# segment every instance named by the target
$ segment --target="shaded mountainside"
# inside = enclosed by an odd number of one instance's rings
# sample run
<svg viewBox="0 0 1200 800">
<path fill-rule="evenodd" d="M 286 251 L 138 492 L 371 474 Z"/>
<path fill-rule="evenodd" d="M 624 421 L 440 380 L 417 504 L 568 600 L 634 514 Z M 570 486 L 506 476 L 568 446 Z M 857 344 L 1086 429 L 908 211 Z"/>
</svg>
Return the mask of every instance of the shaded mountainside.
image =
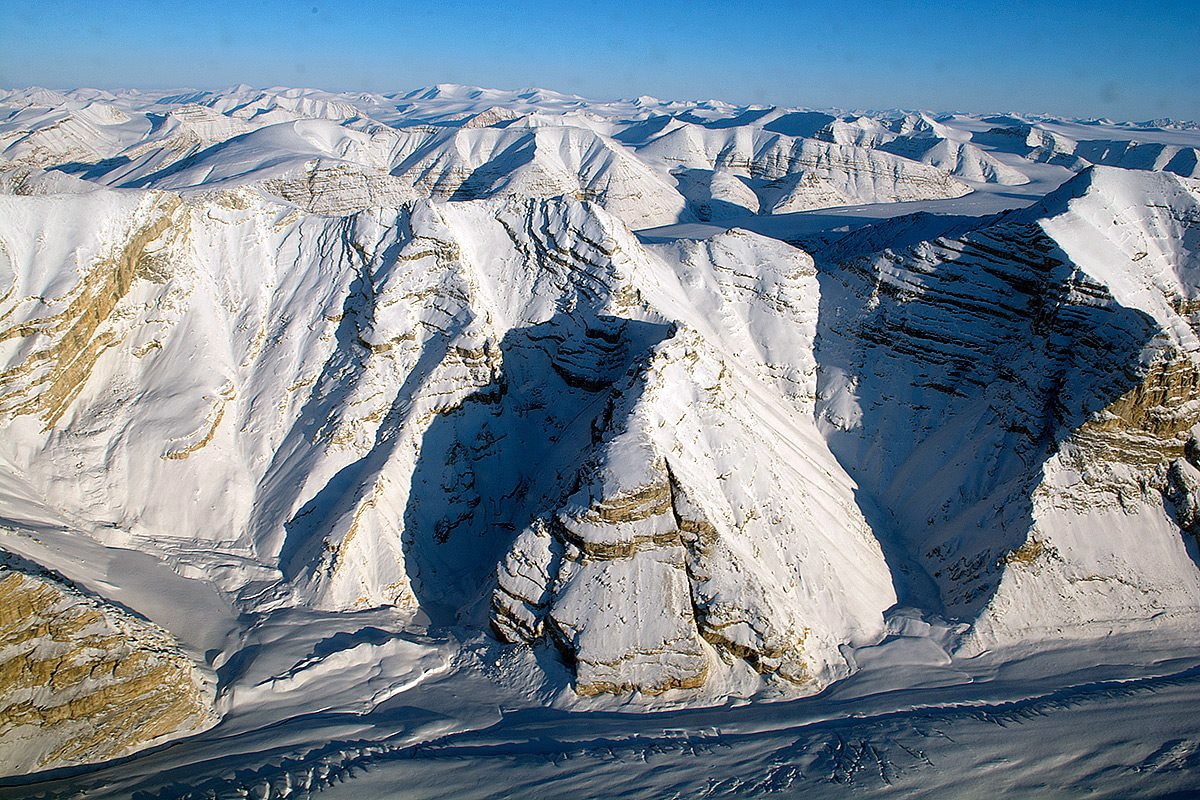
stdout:
<svg viewBox="0 0 1200 800">
<path fill-rule="evenodd" d="M 817 409 L 831 446 L 879 515 L 871 524 L 908 573 L 907 602 L 943 609 L 955 616 L 984 617 L 980 631 L 1004 638 L 1035 630 L 1087 632 L 1091 623 L 1109 628 L 1162 613 L 1194 613 L 1200 593 L 1188 538 L 1178 528 L 1169 496 L 1188 468 L 1184 453 L 1200 414 L 1195 378 L 1200 356 L 1189 299 L 1194 295 L 1196 188 L 1169 175 L 1090 170 L 1033 209 L 1011 213 L 956 238 L 938 238 L 829 266 L 821 290 L 828 320 L 818 351 L 824 378 Z"/>
<path fill-rule="evenodd" d="M 130 762 L 145 770 L 215 776 L 225 741 L 246 742 L 261 763 L 322 753 L 335 742 L 361 757 L 377 744 L 489 724 L 512 707 L 552 706 L 579 714 L 813 696 L 862 669 L 886 670 L 897 647 L 975 680 L 966 663 L 977 655 L 1139 634 L 1193 642 L 1200 602 L 1200 184 L 1154 161 L 1141 170 L 1093 166 L 1026 151 L 990 119 L 893 113 L 857 115 L 641 99 L 602 104 L 539 90 L 511 93 L 446 85 L 398 96 L 243 88 L 176 95 L 15 92 L 0 98 L 0 516 L 16 566 L 0 576 L 9 612 L 0 686 L 15 722 L 0 730 L 11 773 L 101 760 L 188 735 L 189 741 Z M 156 626 L 137 616 L 175 581 L 200 587 L 220 635 Z M 1065 143 L 1078 124 L 1011 119 L 1003 123 L 1074 159 L 1091 151 Z M 1163 147 L 1183 148 L 1189 130 L 1160 130 Z M 794 229 L 814 242 L 812 255 L 782 240 Z M 406 717 L 410 691 L 438 700 Z M 698 223 L 725 218 L 778 235 Z M 35 687 L 48 673 L 68 681 L 49 694 Z"/>
<path fill-rule="evenodd" d="M 595 685 L 652 690 L 702 681 L 715 646 L 765 672 L 779 671 L 817 687 L 847 670 L 837 646 L 876 635 L 894 598 L 879 548 L 852 502 L 849 483 L 811 423 L 817 288 L 810 259 L 785 245 L 742 232 L 652 252 L 594 204 L 557 200 L 415 205 L 334 219 L 307 216 L 241 195 L 182 205 L 173 196 L 93 193 L 69 198 L 8 198 L 11 218 L 29 214 L 7 250 L 28 268 L 13 276 L 13 309 L 27 320 L 4 329 L 15 359 L 8 378 L 8 458 L 35 505 L 71 519 L 109 542 L 155 552 L 185 569 L 208 575 L 254 610 L 298 603 L 335 610 L 388 604 L 420 609 L 437 624 L 486 623 L 486 601 L 500 560 L 540 563 L 541 581 L 525 590 L 502 584 L 516 606 L 497 605 L 497 619 L 528 616 L 518 639 L 549 634 L 582 665 L 606 663 L 616 674 Z M 89 214 L 117 237 L 75 252 L 82 271 L 74 284 L 46 286 L 45 262 L 26 247 Z M 672 679 L 678 641 L 687 629 L 693 665 Z M 680 612 L 676 634 L 658 632 L 659 601 Z M 65 481 L 61 458 L 86 464 Z M 191 490 L 163 496 L 163 480 Z M 612 584 L 615 594 L 597 598 L 592 587 Z"/>
</svg>

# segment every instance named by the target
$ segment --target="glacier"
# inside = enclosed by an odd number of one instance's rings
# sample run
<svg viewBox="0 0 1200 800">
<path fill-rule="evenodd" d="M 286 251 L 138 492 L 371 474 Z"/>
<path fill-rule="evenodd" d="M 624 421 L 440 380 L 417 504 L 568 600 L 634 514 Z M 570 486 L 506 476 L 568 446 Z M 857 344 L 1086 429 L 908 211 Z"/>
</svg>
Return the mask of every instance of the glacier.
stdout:
<svg viewBox="0 0 1200 800">
<path fill-rule="evenodd" d="M 599 102 L 553 92 L 440 85 L 396 95 L 239 86 L 217 92 L 0 90 L 0 628 L 0 796 L 289 797 L 317 791 L 387 797 L 407 781 L 418 797 L 608 791 L 634 796 L 737 796 L 929 787 L 953 793 L 980 770 L 991 788 L 1033 798 L 1052 784 L 1121 798 L 1151 780 L 1155 796 L 1194 789 L 1200 583 L 1200 134 L 1188 126 L 900 111 L 850 112 L 655 100 Z M 444 778 L 450 762 L 491 783 Z M 1020 729 L 1002 743 L 994 725 Z"/>
</svg>

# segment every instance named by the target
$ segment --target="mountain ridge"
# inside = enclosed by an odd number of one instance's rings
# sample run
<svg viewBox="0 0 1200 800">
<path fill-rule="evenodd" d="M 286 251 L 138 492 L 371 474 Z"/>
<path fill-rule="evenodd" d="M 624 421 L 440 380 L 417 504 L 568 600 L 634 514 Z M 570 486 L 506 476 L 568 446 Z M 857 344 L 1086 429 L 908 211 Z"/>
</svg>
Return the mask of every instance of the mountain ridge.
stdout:
<svg viewBox="0 0 1200 800">
<path fill-rule="evenodd" d="M 116 602 L 192 585 L 214 626 L 200 648 L 174 616 L 161 619 L 199 675 L 214 675 L 213 734 L 177 725 L 178 757 L 156 751 L 135 764 L 182 764 L 229 736 L 269 749 L 271 729 L 290 730 L 288 748 L 316 752 L 342 723 L 387 740 L 411 721 L 394 709 L 420 697 L 448 730 L 504 713 L 457 697 L 461 687 L 532 713 L 546 704 L 584 715 L 793 700 L 801 710 L 889 671 L 923 687 L 913 663 L 950 686 L 964 686 L 1033 647 L 1082 653 L 1122 641 L 1190 641 L 1200 606 L 1200 336 L 1200 183 L 1161 158 L 1111 167 L 1084 142 L 1127 143 L 1129 130 L 1056 121 L 919 114 L 841 115 L 715 103 L 598 103 L 536 90 L 508 93 L 445 85 L 394 96 L 238 87 L 225 93 L 0 94 L 0 518 L 14 530 L 11 548 Z M 146 559 L 138 569 L 90 575 L 96 556 Z M 1156 148 L 1187 152 L 1187 128 L 1162 129 Z M 0 726 L 0 760 L 16 759 L 11 731 Z"/>
</svg>

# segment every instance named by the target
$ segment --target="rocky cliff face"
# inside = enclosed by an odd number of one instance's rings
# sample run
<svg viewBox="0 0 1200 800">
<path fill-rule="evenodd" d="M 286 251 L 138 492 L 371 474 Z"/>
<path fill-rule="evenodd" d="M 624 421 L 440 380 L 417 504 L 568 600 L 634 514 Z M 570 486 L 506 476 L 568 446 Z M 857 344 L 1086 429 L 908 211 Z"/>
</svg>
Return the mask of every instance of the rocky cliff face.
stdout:
<svg viewBox="0 0 1200 800">
<path fill-rule="evenodd" d="M 792 448 L 805 441 L 817 443 L 810 423 L 776 416 L 752 395 L 763 384 L 741 375 L 693 331 L 683 330 L 658 348 L 634 402 L 620 403 L 594 463 L 584 468 L 582 485 L 552 517 L 539 519 L 516 539 L 504 562 L 493 599 L 492 626 L 507 640 L 537 641 L 544 634 L 565 649 L 577 666 L 577 691 L 658 691 L 702 685 L 712 663 L 741 659 L 758 671 L 813 689 L 847 673 L 836 651 L 837 641 L 868 641 L 879 634 L 879 611 L 894 601 L 880 551 L 852 501 L 846 481 L 813 469 L 815 462 L 833 467 L 818 445 L 798 461 Z M 830 548 L 835 538 L 843 551 L 835 556 Z"/>
<path fill-rule="evenodd" d="M 76 276 L 46 271 L 32 244 L 78 218 L 68 202 L 42 209 L 37 199 L 7 198 L 21 225 L 5 243 L 16 258 L 10 293 L 18 320 L 9 326 L 11 457 L 40 501 L 80 518 L 102 512 L 95 534 L 212 575 L 252 608 L 301 603 L 321 608 L 418 607 L 437 622 L 486 624 L 486 601 L 500 561 L 537 563 L 542 585 L 513 589 L 492 620 L 512 638 L 549 636 L 569 651 L 578 667 L 580 692 L 658 690 L 702 683 L 715 651 L 817 688 L 847 670 L 837 645 L 877 635 L 893 595 L 880 551 L 854 506 L 848 482 L 807 420 L 812 405 L 817 287 L 810 259 L 788 246 L 743 233 L 651 251 L 594 204 L 560 200 L 414 205 L 329 220 L 235 193 L 195 203 L 160 194 L 78 197 L 106 222 L 72 255 Z M 191 488 L 188 502 L 176 502 L 152 489 L 163 478 Z M 66 481 L 45 448 L 89 465 Z M 246 566 L 207 572 L 233 555 Z"/>
<path fill-rule="evenodd" d="M 1197 420 L 1196 335 L 1186 316 L 1194 258 L 1195 187 L 1163 174 L 1111 172 L 1088 172 L 1033 209 L 1012 213 L 959 238 L 931 240 L 830 269 L 826 302 L 841 321 L 831 325 L 822 355 L 826 369 L 819 410 L 835 453 L 883 510 L 874 527 L 895 532 L 898 554 L 912 554 L 921 568 L 908 591 L 957 615 L 982 615 L 975 636 L 1009 638 L 1033 629 L 1055 632 L 1144 618 L 1133 609 L 1151 607 L 1173 614 L 1195 612 L 1200 584 L 1164 495 L 1173 462 L 1177 497 L 1185 497 L 1184 447 Z"/>
<path fill-rule="evenodd" d="M 1153 331 L 1123 391 L 1071 433 L 1045 465 L 1033 498 L 1033 524 L 1026 547 L 1039 549 L 1037 556 L 1006 572 L 995 599 L 980 623 L 977 640 L 1007 639 L 1065 627 L 1074 635 L 1088 635 L 1138 624 L 1150 614 L 1163 623 L 1191 614 L 1200 606 L 1196 542 L 1188 533 L 1188 510 L 1195 499 L 1189 482 L 1200 415 L 1200 345 L 1195 314 L 1200 186 L 1164 173 L 1134 173 L 1098 168 L 1078 178 L 1064 207 L 1053 207 L 1040 224 L 1081 272 L 1090 276 L 1086 290 L 1092 297 L 1135 311 Z M 1036 597 L 1052 590 L 1061 598 L 1055 614 L 1031 613 Z"/>
<path fill-rule="evenodd" d="M 0 763 L 7 775 L 113 758 L 208 728 L 217 720 L 212 708 L 212 686 L 180 650 L 169 633 L 100 600 L 86 596 L 49 575 L 25 572 L 8 565 L 0 569 Z"/>
<path fill-rule="evenodd" d="M 852 499 L 851 486 L 819 440 L 810 418 L 815 379 L 812 339 L 816 324 L 816 282 L 810 259 L 743 233 L 732 232 L 704 243 L 685 243 L 660 251 L 680 266 L 677 277 L 643 291 L 648 298 L 665 300 L 681 290 L 695 309 L 672 336 L 658 345 L 646 371 L 621 395 L 592 466 L 586 467 L 577 490 L 552 517 L 541 519 L 518 537 L 506 558 L 493 601 L 493 624 L 506 638 L 534 640 L 545 632 L 576 658 L 582 685 L 628 687 L 656 661 L 661 676 L 640 686 L 655 691 L 700 683 L 713 658 L 745 660 L 761 672 L 815 687 L 845 673 L 846 665 L 836 653 L 836 641 L 865 641 L 878 634 L 879 611 L 895 601 L 879 550 Z M 774 266 L 752 277 L 736 265 L 769 262 Z M 643 592 L 628 591 L 632 574 L 649 581 Z M 623 640 L 602 636 L 603 629 L 614 625 L 626 631 Z M 756 336 L 766 329 L 774 332 L 769 344 Z M 649 612 L 656 607 L 676 610 L 668 616 Z M 720 319 L 721 334 L 705 339 Z M 644 618 L 645 626 L 620 622 Z"/>
<path fill-rule="evenodd" d="M 848 119 L 807 112 L 648 107 L 649 99 L 594 114 L 559 96 L 528 96 L 501 114 L 450 91 L 362 102 L 374 113 L 348 119 L 335 97 L 239 91 L 161 100 L 171 119 L 69 107 L 52 112 L 26 104 L 8 120 L 0 189 L 0 518 L 42 521 L 78 541 L 135 551 L 216 589 L 237 609 L 247 642 L 302 620 L 387 618 L 401 633 L 368 626 L 316 640 L 292 670 L 269 661 L 252 687 L 237 683 L 254 658 L 224 661 L 230 702 L 368 663 L 378 645 L 400 662 L 451 670 L 438 647 L 497 655 L 496 680 L 555 681 L 558 693 L 723 697 L 734 684 L 792 695 L 816 691 L 852 671 L 854 648 L 875 646 L 904 613 L 948 620 L 966 638 L 934 644 L 968 654 L 992 647 L 1191 623 L 1200 609 L 1200 328 L 1200 191 L 1194 181 L 1161 172 L 1093 168 L 1027 209 L 988 216 L 909 215 L 863 227 L 815 253 L 742 230 L 686 225 L 693 239 L 630 226 L 853 203 L 954 198 L 988 181 L 1003 181 L 1017 154 L 986 155 L 966 131 L 921 115 Z M 8 674 L 14 770 L 106 758 L 210 724 L 204 681 L 162 632 L 38 573 L 13 569 L 0 578 L 0 606 L 9 605 L 3 673 Z"/>
</svg>

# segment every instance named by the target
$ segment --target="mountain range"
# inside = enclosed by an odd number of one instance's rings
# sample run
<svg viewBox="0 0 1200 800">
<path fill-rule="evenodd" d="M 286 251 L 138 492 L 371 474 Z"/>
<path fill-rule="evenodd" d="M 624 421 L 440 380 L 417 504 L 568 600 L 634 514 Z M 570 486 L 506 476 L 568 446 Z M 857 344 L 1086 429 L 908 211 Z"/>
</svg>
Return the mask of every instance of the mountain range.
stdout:
<svg viewBox="0 0 1200 800">
<path fill-rule="evenodd" d="M 318 790 L 379 764 L 380 776 L 458 739 L 517 758 L 527 743 L 622 717 L 642 744 L 725 709 L 741 733 L 780 731 L 804 714 L 830 719 L 981 701 L 1024 702 L 1107 680 L 1172 679 L 1194 708 L 1200 596 L 1200 138 L 1194 125 L 894 111 L 853 112 L 655 100 L 596 102 L 539 89 L 512 92 L 441 84 L 398 95 L 237 86 L 225 91 L 0 90 L 0 629 L 0 761 L 12 792 L 173 798 L 245 790 L 273 797 Z M 1185 766 L 1154 773 L 1164 791 L 1186 790 L 1200 742 L 1186 715 L 1169 716 L 1157 741 Z M 843 761 L 808 767 L 810 789 L 835 788 Z M 1120 797 L 1137 775 L 1131 766 L 1108 785 Z M 1133 700 L 1111 718 L 1131 726 Z M 1078 780 L 1116 773 L 1107 761 Z"/>
</svg>

